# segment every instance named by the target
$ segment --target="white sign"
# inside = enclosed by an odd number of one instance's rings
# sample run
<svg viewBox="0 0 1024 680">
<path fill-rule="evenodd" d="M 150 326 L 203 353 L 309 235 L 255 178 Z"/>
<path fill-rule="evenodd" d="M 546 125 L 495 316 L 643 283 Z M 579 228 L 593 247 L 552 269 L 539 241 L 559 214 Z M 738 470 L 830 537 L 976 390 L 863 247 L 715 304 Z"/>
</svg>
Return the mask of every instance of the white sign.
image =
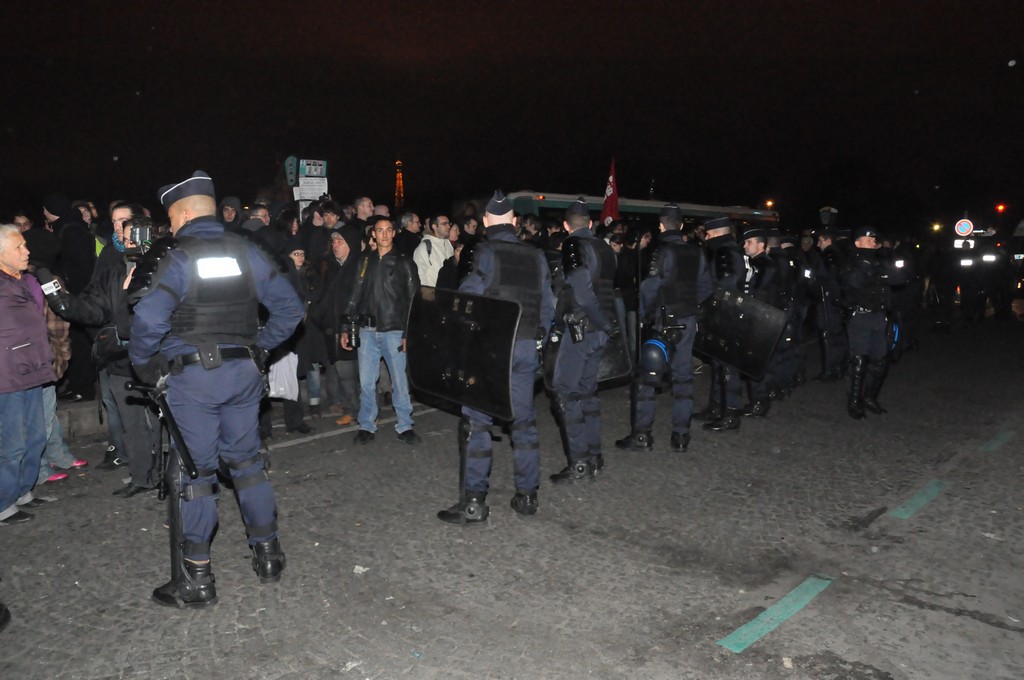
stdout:
<svg viewBox="0 0 1024 680">
<path fill-rule="evenodd" d="M 327 178 L 327 162 L 323 160 L 300 159 L 299 164 L 299 177 L 318 177 Z"/>
</svg>

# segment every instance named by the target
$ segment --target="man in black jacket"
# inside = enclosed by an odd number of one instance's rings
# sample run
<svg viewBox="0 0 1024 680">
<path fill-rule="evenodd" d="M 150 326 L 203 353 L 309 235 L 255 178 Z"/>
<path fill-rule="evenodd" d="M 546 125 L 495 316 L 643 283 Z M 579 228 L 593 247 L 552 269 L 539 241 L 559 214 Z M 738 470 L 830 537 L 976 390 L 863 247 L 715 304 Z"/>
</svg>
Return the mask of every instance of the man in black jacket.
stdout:
<svg viewBox="0 0 1024 680">
<path fill-rule="evenodd" d="M 346 350 L 353 350 L 353 334 L 358 333 L 360 393 L 359 430 L 355 438 L 356 444 L 365 444 L 375 438 L 377 412 L 376 386 L 380 371 L 380 359 L 384 359 L 392 379 L 392 402 L 397 416 L 396 429 L 399 440 L 408 444 L 416 444 L 420 439 L 413 429 L 412 408 L 406 371 L 406 325 L 411 304 L 420 284 L 416 268 L 411 259 L 394 249 L 395 226 L 389 219 L 380 219 L 372 227 L 377 246 L 375 250 L 367 250 L 358 262 L 355 280 L 344 308 L 349 323 L 341 335 L 341 347 Z"/>
<path fill-rule="evenodd" d="M 331 257 L 326 260 L 323 284 L 324 293 L 321 298 L 310 310 L 311 319 L 317 327 L 323 330 L 327 347 L 328 363 L 326 381 L 330 413 L 336 416 L 336 425 L 345 426 L 354 422 L 359 409 L 359 375 L 356 350 L 344 350 L 340 344 L 340 331 L 345 325 L 344 306 L 355 277 L 357 264 L 360 260 L 361 246 L 361 236 L 355 227 L 345 226 L 331 233 Z"/>
<path fill-rule="evenodd" d="M 66 289 L 73 294 L 81 293 L 90 282 L 96 260 L 96 243 L 79 210 L 73 208 L 65 197 L 59 194 L 51 194 L 43 201 L 43 216 L 59 239 L 59 247 L 54 270 L 64 280 Z M 70 336 L 72 356 L 63 380 L 63 391 L 59 394 L 62 398 L 74 401 L 94 399 L 95 368 L 90 356 L 92 338 L 89 329 L 73 323 Z"/>
<path fill-rule="evenodd" d="M 128 498 L 155 488 L 156 476 L 154 469 L 154 431 L 145 405 L 136 394 L 126 389 L 125 384 L 133 375 L 128 355 L 128 344 L 132 321 L 132 316 L 125 288 L 135 263 L 123 252 L 118 263 L 105 266 L 83 291 L 76 295 L 49 295 L 47 300 L 54 312 L 66 319 L 85 325 L 99 327 L 92 352 L 102 369 L 109 374 L 109 387 L 117 413 L 110 421 L 117 423 L 131 477 L 131 483 L 114 491 L 114 495 Z M 115 226 L 114 234 L 123 233 L 125 250 L 130 252 L 136 245 L 129 240 L 128 231 L 133 219 L 149 222 L 148 218 L 138 216 L 125 221 L 122 228 Z"/>
</svg>

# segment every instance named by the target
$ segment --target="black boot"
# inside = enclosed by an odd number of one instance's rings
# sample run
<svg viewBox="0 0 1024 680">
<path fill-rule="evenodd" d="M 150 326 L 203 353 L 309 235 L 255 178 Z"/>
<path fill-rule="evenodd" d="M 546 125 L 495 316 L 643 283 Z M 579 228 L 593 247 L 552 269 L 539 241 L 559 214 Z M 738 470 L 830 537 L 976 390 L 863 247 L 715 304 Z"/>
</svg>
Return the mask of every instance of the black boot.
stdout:
<svg viewBox="0 0 1024 680">
<path fill-rule="evenodd" d="M 549 476 L 550 481 L 555 484 L 565 484 L 590 481 L 594 479 L 596 471 L 596 467 L 593 462 L 587 459 L 583 459 L 574 462 L 564 468 L 559 472 Z"/>
<path fill-rule="evenodd" d="M 112 470 L 127 465 L 127 461 L 124 457 L 120 456 L 116 447 L 112 445 L 107 447 L 103 461 L 96 465 L 96 469 L 107 470 Z"/>
<path fill-rule="evenodd" d="M 440 511 L 436 514 L 440 520 L 452 524 L 473 524 L 485 522 L 489 514 L 489 508 L 485 503 L 487 492 L 465 492 L 465 505 L 458 503 L 445 510 Z"/>
<path fill-rule="evenodd" d="M 650 432 L 632 432 L 631 434 L 622 439 L 616 440 L 615 444 L 617 448 L 627 450 L 637 450 L 650 451 L 653 447 L 653 439 Z"/>
<path fill-rule="evenodd" d="M 721 418 L 706 423 L 702 426 L 704 430 L 718 432 L 739 429 L 740 425 L 739 409 L 727 409 Z"/>
<path fill-rule="evenodd" d="M 878 361 L 872 362 L 865 368 L 865 382 L 863 403 L 865 408 L 869 411 L 875 414 L 883 414 L 887 413 L 886 409 L 879 404 L 877 400 L 887 369 L 887 362 L 884 358 Z"/>
<path fill-rule="evenodd" d="M 863 356 L 856 356 L 852 358 L 850 366 L 851 373 L 848 397 L 847 409 L 850 416 L 855 419 L 861 419 L 865 418 L 864 405 L 864 385 L 865 363 Z"/>
<path fill-rule="evenodd" d="M 689 433 L 683 433 L 673 432 L 671 435 L 671 449 L 676 452 L 686 452 L 690 439 Z"/>
<path fill-rule="evenodd" d="M 161 605 L 181 608 L 186 607 L 202 607 L 215 604 L 217 600 L 215 586 L 215 579 L 212 573 L 210 562 L 200 564 L 184 560 L 184 568 L 181 575 L 178 579 L 170 581 L 155 589 L 152 594 L 153 599 Z"/>
<path fill-rule="evenodd" d="M 764 417 L 768 414 L 771 403 L 771 399 L 767 398 L 763 398 L 753 402 L 742 409 L 742 416 L 753 417 Z"/>
<path fill-rule="evenodd" d="M 706 408 L 692 414 L 693 419 L 701 421 L 711 421 L 720 420 L 722 417 L 722 410 L 720 405 L 716 402 L 710 402 Z"/>
<path fill-rule="evenodd" d="M 530 491 L 520 489 L 516 489 L 516 493 L 511 500 L 511 508 L 521 515 L 533 515 L 537 513 L 538 507 L 538 503 L 536 490 Z"/>
<path fill-rule="evenodd" d="M 285 555 L 281 549 L 279 539 L 275 538 L 268 541 L 258 542 L 250 547 L 253 553 L 252 566 L 262 584 L 279 582 L 281 573 L 285 567 L 286 559 Z"/>
<path fill-rule="evenodd" d="M 866 410 L 878 415 L 887 413 L 887 410 L 879 404 L 875 396 L 865 395 L 863 401 L 863 405 Z"/>
</svg>

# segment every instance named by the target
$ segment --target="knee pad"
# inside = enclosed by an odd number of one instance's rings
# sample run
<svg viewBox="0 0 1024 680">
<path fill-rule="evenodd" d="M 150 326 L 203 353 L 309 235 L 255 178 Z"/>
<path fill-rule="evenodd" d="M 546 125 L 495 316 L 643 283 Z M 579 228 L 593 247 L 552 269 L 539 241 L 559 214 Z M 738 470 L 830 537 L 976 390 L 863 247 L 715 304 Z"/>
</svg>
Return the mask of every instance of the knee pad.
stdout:
<svg viewBox="0 0 1024 680">
<path fill-rule="evenodd" d="M 226 461 L 230 476 L 236 492 L 240 492 L 265 483 L 269 484 L 269 478 L 264 465 L 263 457 L 257 453 L 249 458 L 238 461 Z"/>
</svg>

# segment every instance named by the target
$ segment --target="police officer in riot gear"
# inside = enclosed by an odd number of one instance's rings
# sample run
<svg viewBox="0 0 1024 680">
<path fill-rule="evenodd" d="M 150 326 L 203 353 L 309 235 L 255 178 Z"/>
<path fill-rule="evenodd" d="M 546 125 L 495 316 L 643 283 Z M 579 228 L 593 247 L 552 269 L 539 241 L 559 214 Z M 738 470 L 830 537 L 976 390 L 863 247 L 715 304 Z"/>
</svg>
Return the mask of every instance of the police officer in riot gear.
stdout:
<svg viewBox="0 0 1024 680">
<path fill-rule="evenodd" d="M 797 337 L 796 329 L 797 309 L 795 302 L 799 280 L 797 266 L 783 248 L 783 240 L 786 235 L 780 229 L 772 227 L 767 233 L 767 254 L 775 265 L 777 280 L 773 306 L 786 311 L 786 324 L 772 358 L 768 383 L 770 401 L 782 401 L 790 394 L 793 386 L 790 374 Z"/>
<path fill-rule="evenodd" d="M 814 289 L 817 300 L 815 311 L 815 318 L 820 340 L 822 363 L 821 371 L 814 379 L 823 381 L 839 380 L 845 373 L 845 367 L 848 350 L 843 311 L 840 298 L 839 277 L 845 262 L 843 251 L 835 241 L 836 233 L 833 229 L 824 229 L 818 236 L 817 244 L 820 252 L 815 273 L 815 285 Z"/>
<path fill-rule="evenodd" d="M 805 325 L 808 315 L 811 302 L 811 290 L 815 283 L 811 255 L 800 248 L 795 236 L 783 233 L 780 239 L 780 248 L 787 260 L 792 273 L 791 318 L 786 330 L 787 348 L 783 365 L 784 389 L 791 389 L 803 384 L 805 380 L 806 348 L 803 342 Z"/>
<path fill-rule="evenodd" d="M 916 348 L 918 341 L 918 321 L 922 299 L 922 286 L 917 254 L 913 244 L 897 236 L 893 238 L 892 255 L 895 267 L 903 270 L 902 277 L 904 283 L 892 286 L 892 316 L 898 331 L 891 353 L 892 361 L 896 362 L 905 350 Z"/>
<path fill-rule="evenodd" d="M 533 395 L 538 362 L 538 341 L 546 338 L 554 323 L 554 301 L 549 270 L 544 254 L 531 244 L 520 240 L 516 233 L 511 202 L 498 190 L 488 203 L 483 218 L 486 239 L 477 243 L 471 255 L 472 265 L 459 287 L 459 291 L 518 302 L 521 310 L 512 357 L 511 396 L 513 415 L 511 430 L 516 490 L 510 505 L 519 514 L 528 516 L 536 513 L 538 508 L 537 490 L 540 484 L 540 456 Z M 438 514 L 439 519 L 452 525 L 484 522 L 490 513 L 486 503 L 492 459 L 491 416 L 468 407 L 463 407 L 458 432 L 464 470 L 463 500 Z"/>
<path fill-rule="evenodd" d="M 840 276 L 842 299 L 849 316 L 847 326 L 849 338 L 850 368 L 847 409 L 850 416 L 856 419 L 865 418 L 865 409 L 877 414 L 886 413 L 877 400 L 886 373 L 888 348 L 886 312 L 891 302 L 891 286 L 904 284 L 902 269 L 896 267 L 890 252 L 881 250 L 876 240 L 878 233 L 873 227 L 861 227 L 854 232 L 854 250 Z"/>
<path fill-rule="evenodd" d="M 641 282 L 639 312 L 644 324 L 652 333 L 651 341 L 644 343 L 632 390 L 632 432 L 626 437 L 616 441 L 617 448 L 631 450 L 651 450 L 654 444 L 651 430 L 655 413 L 655 390 L 666 370 L 670 370 L 673 400 L 671 445 L 672 451 L 685 452 L 690 440 L 690 424 L 693 408 L 693 377 L 692 352 L 695 335 L 698 305 L 711 295 L 711 281 L 703 251 L 694 244 L 684 241 L 681 231 L 683 216 L 678 206 L 670 203 L 660 211 L 660 238 L 645 279 Z"/>
<path fill-rule="evenodd" d="M 562 257 L 565 282 L 562 293 L 567 310 L 560 321 L 561 343 L 552 381 L 552 403 L 561 428 L 569 465 L 549 477 L 556 484 L 590 480 L 603 465 L 600 431 L 600 404 L 597 394 L 599 364 L 610 337 L 619 335 L 614 295 L 615 253 L 605 241 L 596 237 L 591 229 L 592 223 L 586 201 L 581 197 L 566 209 L 564 227 L 569 233 L 562 246 Z"/>
<path fill-rule="evenodd" d="M 136 300 L 128 355 L 138 376 L 146 382 L 166 381 L 167 403 L 199 472 L 197 478 L 187 478 L 179 470 L 167 484 L 180 516 L 171 520 L 181 528 L 180 542 L 172 548 L 172 580 L 154 590 L 153 599 L 167 606 L 204 606 L 217 601 L 210 561 L 210 543 L 217 525 L 218 467 L 225 466 L 234 484 L 253 557 L 252 565 L 261 582 L 277 582 L 286 562 L 278 539 L 277 510 L 272 487 L 259 454 L 258 409 L 265 381 L 256 361 L 290 336 L 303 316 L 303 303 L 270 259 L 255 244 L 229 232 L 217 221 L 214 185 L 209 175 L 197 170 L 189 179 L 162 188 L 158 195 L 169 216 L 173 240 L 154 246 L 138 267 L 130 292 Z M 258 307 L 261 303 L 270 313 L 263 328 L 258 327 Z"/>
<path fill-rule="evenodd" d="M 743 250 L 748 259 L 748 269 L 746 283 L 746 292 L 763 302 L 779 308 L 784 308 L 782 271 L 776 260 L 769 256 L 767 249 L 768 231 L 761 229 L 750 229 L 743 233 Z M 771 402 L 769 395 L 777 374 L 778 356 L 777 352 L 773 356 L 766 376 L 759 380 L 748 380 L 750 402 L 743 410 L 743 415 L 750 417 L 763 417 L 767 415 Z"/>
<path fill-rule="evenodd" d="M 705 245 L 710 255 L 711 277 L 714 286 L 737 292 L 744 292 L 747 273 L 744 253 L 734 236 L 734 225 L 729 217 L 718 217 L 705 222 Z M 741 387 L 740 374 L 736 369 L 719 360 L 714 360 L 710 395 L 708 405 L 704 411 L 694 414 L 695 418 L 706 420 L 702 429 L 715 432 L 738 429 L 740 425 Z"/>
</svg>

